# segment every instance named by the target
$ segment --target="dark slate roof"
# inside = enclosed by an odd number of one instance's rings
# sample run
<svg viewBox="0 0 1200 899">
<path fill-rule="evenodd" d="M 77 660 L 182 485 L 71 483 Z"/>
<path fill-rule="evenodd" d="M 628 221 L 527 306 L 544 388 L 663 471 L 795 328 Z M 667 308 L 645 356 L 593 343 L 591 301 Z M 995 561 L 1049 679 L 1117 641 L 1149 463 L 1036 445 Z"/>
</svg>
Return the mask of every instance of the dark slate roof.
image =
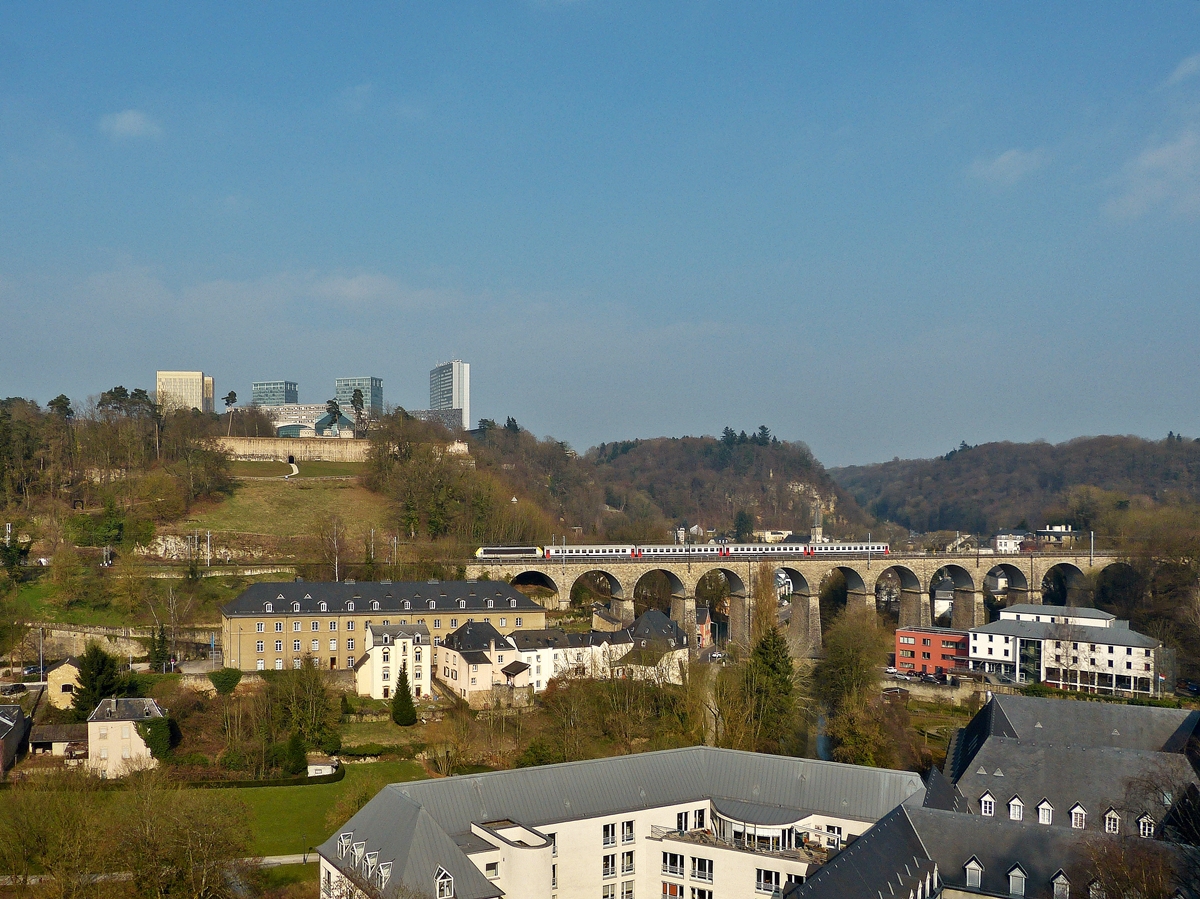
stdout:
<svg viewBox="0 0 1200 899">
<path fill-rule="evenodd" d="M 458 871 L 475 870 L 459 846 L 475 825 L 504 818 L 537 830 L 564 821 L 603 816 L 706 799 L 753 804 L 758 815 L 787 813 L 801 818 L 797 811 L 831 814 L 856 820 L 874 821 L 913 794 L 925 789 L 918 776 L 910 772 L 864 768 L 836 763 L 703 747 L 690 748 L 389 785 L 340 830 L 366 841 L 368 850 L 379 850 L 381 860 L 407 860 L 413 856 L 418 810 L 428 816 L 426 826 L 436 829 L 447 842 L 440 842 L 439 856 L 425 858 L 415 869 L 422 873 L 412 886 L 428 893 L 427 873 L 442 863 L 456 878 L 456 890 L 463 899 L 494 895 L 458 885 Z M 337 864 L 337 833 L 318 848 L 324 857 Z M 423 846 L 432 845 L 432 838 L 424 838 Z"/>
<path fill-rule="evenodd" d="M 699 606 L 696 610 L 696 620 L 698 625 L 702 625 L 707 622 L 710 614 L 707 606 Z"/>
<path fill-rule="evenodd" d="M 645 640 L 649 642 L 667 642 L 675 646 L 687 646 L 687 640 L 681 628 L 665 614 L 655 609 L 649 609 L 635 621 L 630 631 L 635 640 Z"/>
<path fill-rule="evenodd" d="M 512 608 L 518 611 L 542 611 L 543 607 L 502 581 L 361 582 L 352 583 L 298 581 L 253 584 L 221 609 L 226 617 L 263 615 L 265 603 L 272 603 L 272 614 L 291 614 L 292 602 L 299 602 L 302 614 L 319 613 L 319 602 L 327 602 L 328 613 L 345 612 L 347 602 L 355 602 L 355 614 L 370 610 L 370 601 L 378 601 L 382 612 L 428 612 L 431 599 L 437 612 L 459 610 L 459 600 L 467 602 L 462 611 L 475 612 L 487 610 L 486 600 L 491 599 L 496 609 Z M 402 603 L 407 600 L 412 609 L 404 609 Z"/>
<path fill-rule="evenodd" d="M 932 878 L 935 866 L 903 806 L 899 806 L 879 821 L 864 834 L 810 875 L 805 883 L 790 886 L 783 891 L 784 899 L 799 899 L 803 897 L 828 897 L 834 899 L 877 899 L 881 897 L 908 897 L 927 877 Z"/>
<path fill-rule="evenodd" d="M 1041 640 L 1061 640 L 1152 649 L 1162 644 L 1159 640 L 1123 627 L 1080 627 L 1063 630 L 1071 626 L 1060 623 L 1040 622 L 1021 620 L 1002 619 L 973 629 L 972 634 L 990 634 Z"/>
<path fill-rule="evenodd" d="M 923 803 L 923 807 L 937 808 L 950 811 L 963 812 L 968 811 L 968 804 L 965 798 L 956 786 L 937 769 L 932 768 L 926 780 L 926 790 Z"/>
<path fill-rule="evenodd" d="M 563 648 L 569 645 L 567 634 L 562 629 L 556 628 L 514 631 L 510 636 L 511 641 L 519 651 L 534 651 L 549 648 Z"/>
<path fill-rule="evenodd" d="M 1111 748 L 1065 745 L 998 737 L 987 740 L 955 786 L 967 798 L 972 813 L 980 813 L 980 797 L 987 791 L 996 800 L 996 816 L 1008 820 L 1007 802 L 1016 794 L 1024 804 L 1026 817 L 1036 819 L 1036 806 L 1047 799 L 1054 808 L 1053 827 L 1070 827 L 1069 811 L 1079 802 L 1088 815 L 1088 826 L 1101 827 L 1100 819 L 1112 807 L 1129 823 L 1146 812 L 1160 822 L 1166 811 L 1143 785 L 1154 783 L 1184 784 L 1197 781 L 1189 760 L 1182 754 Z"/>
<path fill-rule="evenodd" d="M 779 826 L 796 823 L 808 813 L 797 809 L 735 799 L 718 798 L 713 800 L 714 809 L 727 818 L 749 824 L 755 824 L 763 826 Z"/>
<path fill-rule="evenodd" d="M 30 735 L 30 743 L 84 742 L 88 741 L 88 729 L 86 723 L 79 724 L 53 725 L 37 725 L 32 728 Z"/>
<path fill-rule="evenodd" d="M 444 646 L 461 653 L 473 651 L 489 651 L 495 646 L 503 650 L 509 647 L 508 641 L 490 622 L 466 622 L 447 636 L 444 641 Z"/>
<path fill-rule="evenodd" d="M 23 709 L 17 705 L 0 705 L 0 739 L 6 738 L 17 727 L 23 727 L 24 715 Z"/>
<path fill-rule="evenodd" d="M 110 698 L 101 701 L 88 719 L 89 722 L 118 721 L 136 721 L 163 716 L 163 712 L 153 699 L 135 698 Z"/>
<path fill-rule="evenodd" d="M 591 646 L 609 645 L 617 643 L 631 643 L 633 638 L 628 630 L 620 630 L 616 631 L 592 631 L 585 633 L 567 633 L 568 647 L 579 648 Z"/>
<path fill-rule="evenodd" d="M 47 667 L 44 673 L 48 675 L 51 672 L 56 670 L 61 667 L 67 666 L 71 666 L 78 669 L 80 665 L 78 658 L 69 655 L 68 657 Z"/>
<path fill-rule="evenodd" d="M 526 663 L 518 661 L 513 661 L 500 670 L 507 677 L 514 677 L 525 671 L 529 670 L 530 666 Z"/>
<path fill-rule="evenodd" d="M 383 625 L 372 621 L 366 627 L 375 636 L 388 635 L 393 643 L 398 639 L 410 639 L 419 635 L 422 643 L 428 644 L 430 635 L 428 627 L 422 622 L 407 624 L 395 624 Z"/>
<path fill-rule="evenodd" d="M 459 652 L 463 660 L 469 664 L 480 665 L 478 664 L 491 665 L 491 660 L 485 651 L 477 650 L 464 650 Z"/>
<path fill-rule="evenodd" d="M 993 734 L 1031 740 L 1098 747 L 1103 746 L 1156 751 L 1179 752 L 1200 728 L 1200 711 L 1194 711 L 1055 698 L 1041 698 L 995 694 L 991 702 L 1001 714 L 990 730 Z"/>
</svg>

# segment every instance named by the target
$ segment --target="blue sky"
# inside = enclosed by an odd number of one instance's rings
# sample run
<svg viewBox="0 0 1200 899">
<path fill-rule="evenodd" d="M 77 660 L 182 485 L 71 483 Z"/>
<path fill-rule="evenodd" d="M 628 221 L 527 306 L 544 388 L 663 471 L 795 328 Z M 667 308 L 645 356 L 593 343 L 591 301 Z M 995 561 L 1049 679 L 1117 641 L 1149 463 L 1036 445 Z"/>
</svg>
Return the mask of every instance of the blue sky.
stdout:
<svg viewBox="0 0 1200 899">
<path fill-rule="evenodd" d="M 380 375 L 388 403 L 425 407 L 428 368 L 449 357 L 471 361 L 473 417 L 507 417 L 583 449 L 600 441 L 770 426 L 781 438 L 805 440 L 827 466 L 942 453 L 962 441 L 1061 439 L 1096 433 L 1198 434 L 1200 308 L 1200 2 L 764 4 L 549 2 L 466 4 L 0 4 L 0 395 L 85 397 L 117 384 L 152 388 L 155 368 L 201 368 L 247 399 L 252 379 L 298 379 L 303 401 L 327 400 L 337 375 Z"/>
</svg>

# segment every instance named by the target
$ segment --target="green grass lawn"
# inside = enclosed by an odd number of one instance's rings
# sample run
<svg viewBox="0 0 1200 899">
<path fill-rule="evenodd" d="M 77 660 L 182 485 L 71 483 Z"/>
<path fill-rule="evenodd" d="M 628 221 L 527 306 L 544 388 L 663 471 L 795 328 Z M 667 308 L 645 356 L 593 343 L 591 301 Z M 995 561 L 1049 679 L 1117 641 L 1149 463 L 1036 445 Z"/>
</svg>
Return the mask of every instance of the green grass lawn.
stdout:
<svg viewBox="0 0 1200 899">
<path fill-rule="evenodd" d="M 319 876 L 319 866 L 315 860 L 307 864 L 284 865 L 261 869 L 259 875 L 261 889 L 266 890 L 277 889 L 295 884 L 317 883 Z"/>
<path fill-rule="evenodd" d="M 30 619 L 42 621 L 59 621 L 67 623 L 102 626 L 125 626 L 129 624 L 128 616 L 113 608 L 102 609 L 80 606 L 64 609 L 55 602 L 58 590 L 47 577 L 37 581 L 22 583 L 18 588 L 18 600 L 22 608 L 28 608 Z"/>
<path fill-rule="evenodd" d="M 299 477 L 353 477 L 364 473 L 366 464 L 355 462 L 306 461 L 297 463 L 299 470 Z"/>
<path fill-rule="evenodd" d="M 345 746 L 354 746 L 370 743 L 377 743 L 385 745 L 405 744 L 422 741 L 424 728 L 418 727 L 402 728 L 390 720 L 371 722 L 355 722 L 351 720 L 342 725 L 342 738 Z"/>
<path fill-rule="evenodd" d="M 410 760 L 346 765 L 347 776 L 339 783 L 281 787 L 257 787 L 238 790 L 236 795 L 249 806 L 255 854 L 264 856 L 300 853 L 325 841 L 330 836 L 326 816 L 341 794 L 359 781 L 373 777 L 384 777 L 389 783 L 422 779 L 426 775 L 421 765 Z"/>
<path fill-rule="evenodd" d="M 276 461 L 234 461 L 231 465 L 231 475 L 236 478 L 253 477 L 277 477 L 289 474 L 291 469 L 287 463 Z"/>
<path fill-rule="evenodd" d="M 361 552 L 363 536 L 373 527 L 383 530 L 388 505 L 385 498 L 349 481 L 304 481 L 300 479 L 281 480 L 242 481 L 232 496 L 197 511 L 179 523 L 180 530 L 187 532 L 195 529 L 292 537 L 315 535 L 331 514 L 339 515 L 347 526 L 349 543 Z"/>
</svg>

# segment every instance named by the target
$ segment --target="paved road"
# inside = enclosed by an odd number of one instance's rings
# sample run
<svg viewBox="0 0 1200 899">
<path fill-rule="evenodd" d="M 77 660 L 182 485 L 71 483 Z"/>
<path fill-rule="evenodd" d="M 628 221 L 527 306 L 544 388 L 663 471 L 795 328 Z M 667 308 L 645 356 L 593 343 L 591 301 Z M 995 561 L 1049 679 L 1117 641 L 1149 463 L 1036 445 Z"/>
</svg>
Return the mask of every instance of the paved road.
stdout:
<svg viewBox="0 0 1200 899">
<path fill-rule="evenodd" d="M 260 867 L 274 867 L 283 865 L 316 863 L 318 856 L 314 851 L 300 854 L 271 856 L 245 860 L 256 863 Z M 128 872 L 113 872 L 94 875 L 93 882 L 117 881 L 127 881 L 132 878 L 132 874 Z M 11 886 L 20 884 L 22 880 L 18 877 L 6 876 L 0 876 L 0 886 Z M 47 875 L 31 875 L 28 882 L 32 884 L 36 884 L 48 879 Z"/>
</svg>

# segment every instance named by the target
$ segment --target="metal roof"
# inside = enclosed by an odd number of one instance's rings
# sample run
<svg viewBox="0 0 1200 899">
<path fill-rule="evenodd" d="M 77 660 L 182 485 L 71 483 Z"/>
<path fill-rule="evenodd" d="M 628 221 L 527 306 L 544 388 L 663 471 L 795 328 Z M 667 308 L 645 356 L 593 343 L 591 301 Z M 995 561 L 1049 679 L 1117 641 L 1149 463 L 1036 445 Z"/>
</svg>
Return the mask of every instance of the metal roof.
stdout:
<svg viewBox="0 0 1200 899">
<path fill-rule="evenodd" d="M 1040 615 L 1046 616 L 1084 618 L 1109 621 L 1116 620 L 1116 616 L 1098 609 L 1085 607 L 1072 607 L 1023 603 L 1011 605 L 1000 610 L 1001 614 L 1010 613 Z"/>
<path fill-rule="evenodd" d="M 1128 705 L 1119 703 L 995 694 L 990 704 L 998 713 L 989 728 L 991 734 L 1014 736 L 1025 740 L 1098 747 L 1103 746 L 1179 753 L 1193 735 L 1200 733 L 1200 711 Z"/>
<path fill-rule="evenodd" d="M 1156 639 L 1122 627 L 1087 627 L 1082 630 L 1063 630 L 1071 626 L 1060 623 L 1040 622 L 1021 620 L 1004 619 L 971 629 L 972 634 L 991 634 L 1017 637 L 1023 639 L 1052 640 L 1091 643 L 1152 649 L 1162 644 Z"/>
</svg>

